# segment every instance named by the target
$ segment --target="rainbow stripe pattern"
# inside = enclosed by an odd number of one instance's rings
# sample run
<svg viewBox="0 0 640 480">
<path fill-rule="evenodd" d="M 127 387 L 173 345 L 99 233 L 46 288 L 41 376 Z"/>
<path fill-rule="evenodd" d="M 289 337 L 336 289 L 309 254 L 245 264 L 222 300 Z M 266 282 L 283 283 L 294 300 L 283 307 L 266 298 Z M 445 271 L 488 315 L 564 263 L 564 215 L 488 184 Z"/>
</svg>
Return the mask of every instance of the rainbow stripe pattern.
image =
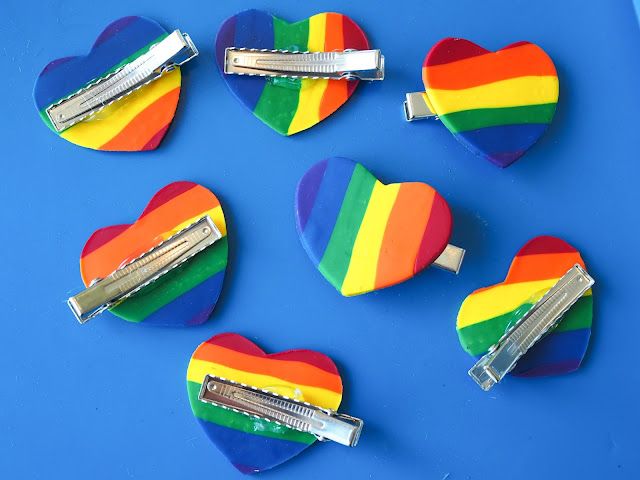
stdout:
<svg viewBox="0 0 640 480">
<path fill-rule="evenodd" d="M 464 349 L 475 357 L 480 357 L 520 318 L 576 263 L 584 267 L 584 263 L 578 251 L 561 239 L 548 236 L 540 236 L 531 240 L 518 252 L 511 265 L 505 281 L 493 286 L 476 290 L 464 300 L 458 313 L 457 328 L 459 339 Z M 593 303 L 591 290 L 588 290 L 565 315 L 560 324 L 543 338 L 519 360 L 512 374 L 520 376 L 538 376 L 568 373 L 579 368 L 587 348 L 591 332 Z"/>
<path fill-rule="evenodd" d="M 297 79 L 268 77 L 229 75 L 224 74 L 225 49 L 229 47 L 299 51 L 329 51 L 349 49 L 368 49 L 369 45 L 364 33 L 352 19 L 339 13 L 321 13 L 295 23 L 289 23 L 268 13 L 257 10 L 247 10 L 227 19 L 219 31 L 215 46 L 218 66 L 226 83 L 238 99 L 262 121 L 282 135 L 291 135 L 311 127 L 328 117 L 347 101 L 356 88 L 358 81 Z"/>
<path fill-rule="evenodd" d="M 314 264 L 322 274 L 342 295 L 351 296 L 394 285 L 412 277 L 431 264 L 444 250 L 451 234 L 452 220 L 448 205 L 436 190 L 427 184 L 416 182 L 384 185 L 360 164 L 345 158 L 335 157 L 321 161 L 308 170 L 298 184 L 295 202 L 296 224 L 303 246 Z"/>
<path fill-rule="evenodd" d="M 309 350 L 293 350 L 267 355 L 251 341 L 237 334 L 228 333 L 217 335 L 200 345 L 192 355 L 187 372 L 187 389 L 192 411 L 210 439 L 238 470 L 244 473 L 255 473 L 272 468 L 292 458 L 314 443 L 316 439 L 313 435 L 297 431 L 281 425 L 201 402 L 198 397 L 202 383 L 207 373 L 266 390 L 328 409 L 337 410 L 342 398 L 342 381 L 335 364 L 325 355 Z"/>
<path fill-rule="evenodd" d="M 435 45 L 427 55 L 423 65 L 423 79 L 426 91 L 425 96 L 426 102 L 458 140 L 473 152 L 501 167 L 506 167 L 518 159 L 543 135 L 554 116 L 559 93 L 559 85 L 556 70 L 550 57 L 538 46 L 529 42 L 517 42 L 495 52 L 489 51 L 465 39 L 446 38 Z"/>
<path fill-rule="evenodd" d="M 181 69 L 177 68 L 102 110 L 90 118 L 71 127 L 58 134 L 63 138 L 75 144 L 96 150 L 123 151 L 153 150 L 159 145 L 173 118 L 178 103 L 181 84 Z M 102 77 L 147 52 L 150 47 L 167 36 L 168 32 L 155 21 L 140 16 L 128 16 L 111 23 L 98 37 L 88 55 L 62 58 L 50 62 L 41 72 L 34 87 L 34 101 L 42 119 L 56 135 L 46 113 L 46 108 L 83 88 L 94 79 Z"/>
<path fill-rule="evenodd" d="M 110 310 L 113 314 L 130 322 L 167 326 L 189 326 L 203 323 L 208 319 L 216 304 L 221 290 L 226 268 L 228 251 L 225 219 L 220 203 L 214 194 L 203 186 L 190 182 L 182 181 L 167 185 L 156 194 L 135 223 L 107 227 L 96 231 L 86 243 L 81 255 L 80 266 L 83 283 L 88 286 L 95 278 L 103 278 L 205 215 L 209 215 L 222 234 L 222 238 L 215 243 Z"/>
</svg>

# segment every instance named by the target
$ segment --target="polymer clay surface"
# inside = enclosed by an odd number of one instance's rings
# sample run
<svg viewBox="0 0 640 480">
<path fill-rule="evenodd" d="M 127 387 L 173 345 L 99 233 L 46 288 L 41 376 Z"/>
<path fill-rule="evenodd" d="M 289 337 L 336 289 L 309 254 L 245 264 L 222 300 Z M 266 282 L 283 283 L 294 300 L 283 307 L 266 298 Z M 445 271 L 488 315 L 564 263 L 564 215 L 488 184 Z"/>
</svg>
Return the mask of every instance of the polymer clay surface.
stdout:
<svg viewBox="0 0 640 480">
<path fill-rule="evenodd" d="M 540 236 L 529 241 L 517 254 L 513 260 L 504 282 L 474 291 L 464 300 L 458 313 L 457 328 L 459 339 L 464 349 L 473 356 L 478 358 L 485 354 L 516 321 L 520 318 L 575 264 L 585 267 L 583 260 L 577 250 L 561 239 L 548 236 Z M 520 376 L 537 376 L 567 373 L 578 369 L 587 349 L 591 332 L 593 302 L 591 290 L 588 290 L 564 316 L 559 325 L 536 344 L 520 359 L 511 373 Z"/>
<path fill-rule="evenodd" d="M 501 167 L 506 167 L 522 156 L 544 134 L 555 113 L 559 92 L 559 84 L 555 67 L 549 56 L 538 46 L 529 42 L 516 42 L 493 53 L 465 39 L 446 38 L 435 45 L 426 56 L 423 66 L 423 79 L 426 92 L 426 99 L 432 110 L 459 141 L 473 152 Z"/>
<path fill-rule="evenodd" d="M 431 264 L 444 250 L 451 234 L 452 220 L 448 205 L 436 190 L 424 183 L 415 182 L 384 185 L 360 164 L 346 158 L 334 157 L 316 163 L 301 179 L 296 190 L 295 207 L 296 224 L 303 246 L 314 264 L 326 279 L 343 295 L 352 296 L 387 287 L 409 279 Z"/>
<path fill-rule="evenodd" d="M 91 117 L 70 127 L 59 134 L 63 138 L 75 144 L 97 150 L 124 151 L 154 150 L 158 146 L 173 119 L 179 98 L 181 83 L 181 74 L 179 67 L 106 107 Z M 41 71 L 34 88 L 34 100 L 42 120 L 55 132 L 46 113 L 47 108 L 88 85 L 94 79 L 102 77 L 147 52 L 150 46 L 160 41 L 168 35 L 168 31 L 151 19 L 137 16 L 128 16 L 115 21 L 104 29 L 87 55 L 61 58 L 51 62 Z"/>
<path fill-rule="evenodd" d="M 228 333 L 215 336 L 200 345 L 192 355 L 187 372 L 187 389 L 192 411 L 207 435 L 236 468 L 244 473 L 256 473 L 276 466 L 297 455 L 315 442 L 316 437 L 311 434 L 297 431 L 276 423 L 253 417 L 199 401 L 198 396 L 206 374 L 218 376 L 328 409 L 337 410 L 342 398 L 342 381 L 335 364 L 325 355 L 309 350 L 292 350 L 268 355 L 249 340 L 237 334 Z"/>
<path fill-rule="evenodd" d="M 319 13 L 299 22 L 289 23 L 264 11 L 248 10 L 227 19 L 219 30 L 215 44 L 217 64 L 226 83 L 238 99 L 261 120 L 282 135 L 292 135 L 315 125 L 333 113 L 348 100 L 358 85 L 358 81 L 317 79 L 301 79 L 232 75 L 224 75 L 224 60 L 226 47 L 298 51 L 341 51 L 347 49 L 369 49 L 368 39 L 358 25 L 347 16 L 337 13 Z"/>
<path fill-rule="evenodd" d="M 115 315 L 131 322 L 169 326 L 187 326 L 200 324 L 208 319 L 216 304 L 222 287 L 226 268 L 228 251 L 225 220 L 223 210 L 216 196 L 203 186 L 191 182 L 179 181 L 168 185 L 156 193 L 135 223 L 107 227 L 96 231 L 86 243 L 81 255 L 80 266 L 83 282 L 87 287 L 95 278 L 103 278 L 205 215 L 209 215 L 223 236 L 220 240 L 169 272 L 110 310 Z"/>
</svg>

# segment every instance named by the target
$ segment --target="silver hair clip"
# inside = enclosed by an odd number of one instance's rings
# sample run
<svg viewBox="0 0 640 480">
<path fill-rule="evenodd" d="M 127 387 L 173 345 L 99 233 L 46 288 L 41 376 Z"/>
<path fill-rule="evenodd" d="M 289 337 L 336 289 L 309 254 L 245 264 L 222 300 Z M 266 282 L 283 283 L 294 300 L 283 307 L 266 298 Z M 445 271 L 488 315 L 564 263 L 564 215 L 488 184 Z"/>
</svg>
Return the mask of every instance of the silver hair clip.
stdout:
<svg viewBox="0 0 640 480">
<path fill-rule="evenodd" d="M 115 271 L 105 278 L 94 280 L 88 288 L 67 300 L 69 306 L 80 323 L 84 323 L 104 311 L 117 305 L 144 287 L 148 285 L 222 238 L 221 233 L 209 216 L 205 216 L 169 238 L 134 260 Z"/>
<path fill-rule="evenodd" d="M 384 57 L 379 50 L 352 50 L 325 52 L 304 52 L 280 50 L 268 50 L 228 47 L 225 52 L 224 74 L 320 79 L 377 80 L 384 80 Z"/>
<path fill-rule="evenodd" d="M 458 274 L 462 264 L 466 251 L 462 248 L 448 243 L 444 250 L 433 262 L 434 266 L 452 273 Z"/>
<path fill-rule="evenodd" d="M 580 265 L 576 264 L 521 318 L 504 334 L 501 338 L 469 371 L 471 378 L 485 391 L 490 389 L 512 370 L 520 358 L 548 332 L 559 324 L 562 317 L 591 286 L 596 282 Z"/>
<path fill-rule="evenodd" d="M 430 118 L 437 119 L 437 116 L 429 107 L 426 100 L 426 92 L 415 92 L 413 93 L 407 93 L 404 106 L 405 117 L 407 121 L 411 121 Z"/>
<path fill-rule="evenodd" d="M 200 401 L 247 415 L 283 425 L 292 429 L 312 434 L 321 440 L 331 440 L 344 445 L 353 447 L 357 444 L 364 422 L 360 419 L 275 394 L 269 391 L 250 386 L 212 375 L 206 375 L 202 385 L 199 397 Z"/>
<path fill-rule="evenodd" d="M 92 80 L 87 86 L 50 106 L 45 110 L 54 129 L 59 133 L 80 122 L 106 107 L 188 61 L 198 55 L 198 51 L 188 34 L 175 30 L 161 41 L 151 46 L 147 52 L 122 66 L 115 71 L 105 76 Z"/>
</svg>

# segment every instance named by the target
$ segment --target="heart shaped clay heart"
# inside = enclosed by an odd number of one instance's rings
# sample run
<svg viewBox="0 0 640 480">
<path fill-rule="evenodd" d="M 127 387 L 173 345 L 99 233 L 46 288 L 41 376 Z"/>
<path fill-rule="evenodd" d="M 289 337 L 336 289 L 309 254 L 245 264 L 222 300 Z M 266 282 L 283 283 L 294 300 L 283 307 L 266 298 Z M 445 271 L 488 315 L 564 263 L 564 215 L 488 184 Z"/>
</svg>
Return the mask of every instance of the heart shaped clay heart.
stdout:
<svg viewBox="0 0 640 480">
<path fill-rule="evenodd" d="M 218 66 L 226 83 L 238 99 L 266 124 L 283 135 L 291 135 L 311 127 L 328 117 L 347 101 L 356 88 L 358 81 L 300 79 L 231 75 L 224 75 L 225 48 L 229 47 L 299 51 L 341 51 L 347 49 L 368 49 L 369 45 L 366 36 L 354 21 L 344 15 L 336 13 L 321 13 L 295 23 L 289 23 L 268 13 L 257 10 L 247 10 L 226 20 L 219 31 L 216 41 L 216 53 Z"/>
<path fill-rule="evenodd" d="M 472 355 L 478 358 L 485 354 L 516 321 L 536 302 L 576 263 L 584 267 L 584 263 L 578 251 L 561 239 L 548 236 L 540 236 L 531 240 L 519 251 L 514 259 L 504 282 L 475 291 L 464 300 L 458 313 L 457 324 L 458 335 L 463 348 Z M 578 369 L 586 351 L 591 333 L 592 315 L 592 297 L 590 289 L 564 316 L 560 324 L 537 343 L 520 359 L 511 373 L 520 376 L 537 376 L 567 373 Z"/>
<path fill-rule="evenodd" d="M 309 350 L 293 350 L 267 355 L 251 341 L 239 335 L 228 333 L 215 336 L 199 346 L 192 355 L 187 372 L 187 388 L 192 411 L 207 434 L 217 447 L 237 469 L 244 473 L 256 473 L 276 466 L 292 458 L 312 444 L 316 439 L 313 435 L 297 431 L 281 425 L 201 402 L 198 396 L 206 374 L 222 377 L 325 408 L 337 410 L 342 398 L 342 381 L 334 363 L 325 355 Z"/>
<path fill-rule="evenodd" d="M 153 150 L 158 146 L 173 119 L 179 98 L 181 79 L 180 68 L 171 72 L 144 86 L 122 99 L 113 103 L 89 118 L 63 131 L 60 136 L 75 144 L 96 150 L 125 151 Z M 34 90 L 35 104 L 44 122 L 55 132 L 46 113 L 48 107 L 83 88 L 94 79 L 102 77 L 124 64 L 147 52 L 152 45 L 162 40 L 169 33 L 155 21 L 140 16 L 130 16 L 119 19 L 107 26 L 97 39 L 88 55 L 62 58 L 53 61 L 44 68 L 37 79 Z"/>
<path fill-rule="evenodd" d="M 303 245 L 314 264 L 331 284 L 345 296 L 357 295 L 396 284 L 412 277 L 431 264 L 444 250 L 450 237 L 452 225 L 451 213 L 446 202 L 437 191 L 427 184 L 416 182 L 384 185 L 361 165 L 345 158 L 334 157 L 317 163 L 302 178 L 297 187 L 295 204 L 296 224 Z"/>
<path fill-rule="evenodd" d="M 545 132 L 554 115 L 559 93 L 558 77 L 552 60 L 540 47 L 528 42 L 515 43 L 495 52 L 489 51 L 465 39 L 447 38 L 436 44 L 427 55 L 423 65 L 423 79 L 430 107 L 459 141 L 473 152 L 501 167 L 506 167 L 522 156 Z"/>
<path fill-rule="evenodd" d="M 190 182 L 181 181 L 170 184 L 157 192 L 136 222 L 129 225 L 120 225 L 103 228 L 95 232 L 86 243 L 80 259 L 81 274 L 84 284 L 88 286 L 94 279 L 103 278 L 205 215 L 213 220 L 223 237 L 212 245 L 142 289 L 110 311 L 119 317 L 132 322 L 143 322 L 147 324 L 169 326 L 188 326 L 200 324 L 207 320 L 216 305 L 222 286 L 227 263 L 227 243 L 225 219 L 220 203 L 213 193 L 200 185 Z"/>
</svg>

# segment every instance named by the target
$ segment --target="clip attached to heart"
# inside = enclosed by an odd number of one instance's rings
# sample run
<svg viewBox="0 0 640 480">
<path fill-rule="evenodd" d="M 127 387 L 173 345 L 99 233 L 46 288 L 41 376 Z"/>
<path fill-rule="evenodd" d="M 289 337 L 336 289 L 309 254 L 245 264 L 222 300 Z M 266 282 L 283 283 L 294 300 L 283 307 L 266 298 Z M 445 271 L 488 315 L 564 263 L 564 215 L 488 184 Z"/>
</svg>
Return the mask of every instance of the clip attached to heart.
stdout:
<svg viewBox="0 0 640 480">
<path fill-rule="evenodd" d="M 247 10 L 227 19 L 219 30 L 216 42 L 216 52 L 218 67 L 231 92 L 263 122 L 283 135 L 291 135 L 311 127 L 330 115 L 349 99 L 360 80 L 382 80 L 384 76 L 384 57 L 379 50 L 371 50 L 366 37 L 358 25 L 347 16 L 337 13 L 321 13 L 295 23 L 289 23 L 268 13 L 257 10 Z"/>
<path fill-rule="evenodd" d="M 94 149 L 131 151 L 155 148 L 171 122 L 176 107 L 181 81 L 179 67 L 198 55 L 198 51 L 188 34 L 175 30 L 169 33 L 154 21 L 141 17 L 126 17 L 110 24 L 96 41 L 89 55 L 85 57 L 70 57 L 51 62 L 40 74 L 34 92 L 37 107 L 43 120 L 53 131 L 74 143 Z"/>
<path fill-rule="evenodd" d="M 343 445 L 352 447 L 356 446 L 364 423 L 361 419 L 338 413 L 334 411 L 274 393 L 266 389 L 259 388 L 212 375 L 206 375 L 198 397 L 200 401 L 252 417 L 256 417 L 270 422 L 274 422 L 298 431 L 312 434 L 320 441 L 333 441 Z"/>
<path fill-rule="evenodd" d="M 564 241 L 553 237 L 544 236 L 534 238 L 521 249 L 513 261 L 506 280 L 502 283 L 475 291 L 465 299 L 458 314 L 457 329 L 461 344 L 469 353 L 480 358 L 469 371 L 471 378 L 485 391 L 489 390 L 509 372 L 522 376 L 536 376 L 566 373 L 578 368 L 588 346 L 592 316 L 592 304 L 591 289 L 595 280 L 587 273 L 579 253 Z"/>
<path fill-rule="evenodd" d="M 96 231 L 86 244 L 81 257 L 81 270 L 86 289 L 68 299 L 69 306 L 79 322 L 84 323 L 107 310 L 128 321 L 159 325 L 176 326 L 196 325 L 207 320 L 217 301 L 221 288 L 227 261 L 226 227 L 221 207 L 215 195 L 200 185 L 189 182 L 177 182 L 169 185 L 156 194 L 139 219 L 134 224 L 109 227 Z"/>
<path fill-rule="evenodd" d="M 295 51 L 256 49 L 230 47 L 225 50 L 224 74 L 233 74 L 269 77 L 339 80 L 384 80 L 384 57 L 379 50 L 347 50 L 339 52 L 299 52 Z"/>
<path fill-rule="evenodd" d="M 296 224 L 303 246 L 313 263 L 327 280 L 344 296 L 352 296 L 391 286 L 409 279 L 432 264 L 454 273 L 458 273 L 465 253 L 464 249 L 448 244 L 452 228 L 452 217 L 447 202 L 433 187 L 421 182 L 383 184 L 360 164 L 346 158 L 334 157 L 319 162 L 308 170 L 298 184 L 295 202 Z"/>
<path fill-rule="evenodd" d="M 540 47 L 529 42 L 517 42 L 494 52 L 485 49 L 467 40 L 458 38 L 447 38 L 437 43 L 428 53 L 423 64 L 422 73 L 425 91 L 405 94 L 404 110 L 407 121 L 422 119 L 439 119 L 459 141 L 474 153 L 501 167 L 507 167 L 527 152 L 544 133 L 554 117 L 559 94 L 559 84 L 556 70 L 552 60 Z"/>
<path fill-rule="evenodd" d="M 317 440 L 330 440 L 348 446 L 356 446 L 363 426 L 363 420 L 336 412 L 341 402 L 343 389 L 340 375 L 333 361 L 323 354 L 308 350 L 291 350 L 279 353 L 267 354 L 249 340 L 237 334 L 228 333 L 215 336 L 200 345 L 192 355 L 187 372 L 187 388 L 192 411 L 209 437 L 238 470 L 244 473 L 255 473 L 275 467 L 300 453 Z"/>
<path fill-rule="evenodd" d="M 529 351 L 545 334 L 557 326 L 566 312 L 590 289 L 595 282 L 580 265 L 576 264 L 537 302 L 514 324 L 507 331 L 500 339 L 469 371 L 469 375 L 483 390 L 488 391 L 510 371 L 514 368 L 519 359 Z"/>
</svg>

